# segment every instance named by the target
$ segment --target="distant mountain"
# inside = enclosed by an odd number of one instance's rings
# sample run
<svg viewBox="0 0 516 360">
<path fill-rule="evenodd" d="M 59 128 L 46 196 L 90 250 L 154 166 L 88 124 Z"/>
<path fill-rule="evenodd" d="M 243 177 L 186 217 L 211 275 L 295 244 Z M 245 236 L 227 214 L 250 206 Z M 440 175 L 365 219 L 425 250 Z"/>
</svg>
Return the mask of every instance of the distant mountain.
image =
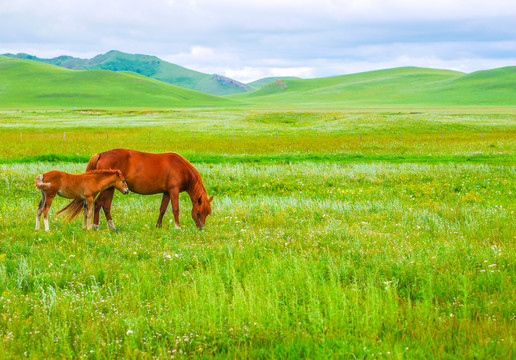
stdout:
<svg viewBox="0 0 516 360">
<path fill-rule="evenodd" d="M 346 106 L 381 106 L 414 105 L 441 106 L 481 106 L 485 105 L 494 106 L 516 106 L 516 66 L 475 72 L 470 74 L 454 71 L 412 67 L 407 67 L 373 71 L 333 77 L 313 79 L 284 79 L 276 80 L 261 89 L 251 92 L 230 96 L 232 98 L 254 103 L 273 105 L 289 106 L 296 105 L 325 107 Z"/>
<path fill-rule="evenodd" d="M 130 71 L 174 85 L 188 89 L 215 95 L 226 95 L 239 93 L 253 90 L 251 87 L 232 79 L 219 75 L 210 75 L 185 68 L 165 61 L 153 56 L 145 55 L 129 54 L 118 51 L 110 51 L 104 54 L 98 55 L 90 59 L 82 59 L 69 56 L 61 56 L 50 59 L 45 59 L 22 53 L 16 54 L 4 54 L 4 56 L 21 59 L 33 60 L 74 70 L 97 70 Z"/>
<path fill-rule="evenodd" d="M 166 108 L 189 107 L 220 106 L 236 105 L 235 101 L 175 86 L 131 72 L 117 72 L 102 70 L 74 71 L 53 65 L 20 59 L 16 59 L 0 56 L 0 107 L 7 108 L 47 108 L 80 107 L 108 108 L 119 107 L 142 108 Z M 74 58 L 60 59 L 71 63 Z"/>
</svg>

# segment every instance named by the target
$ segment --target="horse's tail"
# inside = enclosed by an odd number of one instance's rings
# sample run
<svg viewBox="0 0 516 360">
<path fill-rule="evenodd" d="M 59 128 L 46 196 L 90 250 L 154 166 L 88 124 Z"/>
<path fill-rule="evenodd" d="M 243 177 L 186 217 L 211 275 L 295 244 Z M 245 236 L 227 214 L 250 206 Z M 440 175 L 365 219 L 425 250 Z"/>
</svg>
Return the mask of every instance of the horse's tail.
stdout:
<svg viewBox="0 0 516 360">
<path fill-rule="evenodd" d="M 88 162 L 86 170 L 86 172 L 88 171 L 95 170 L 97 167 L 97 163 L 100 158 L 100 154 L 96 153 L 97 154 L 93 154 Z"/>
<path fill-rule="evenodd" d="M 49 183 L 45 183 L 43 180 L 43 174 L 38 174 L 35 180 L 35 187 L 38 189 L 43 190 L 47 190 L 52 185 Z"/>
<path fill-rule="evenodd" d="M 76 199 L 67 204 L 65 207 L 58 211 L 56 215 L 62 213 L 66 221 L 70 222 L 78 216 L 82 210 L 84 206 L 83 201 Z M 97 163 L 101 156 L 97 153 L 93 154 L 88 162 L 86 170 L 87 171 L 95 170 L 97 166 Z"/>
<path fill-rule="evenodd" d="M 56 213 L 56 215 L 63 213 L 63 217 L 64 216 L 66 221 L 69 222 L 73 221 L 81 212 L 83 209 L 84 205 L 84 201 L 82 200 L 78 200 L 76 199 L 67 204 L 67 205 Z"/>
</svg>

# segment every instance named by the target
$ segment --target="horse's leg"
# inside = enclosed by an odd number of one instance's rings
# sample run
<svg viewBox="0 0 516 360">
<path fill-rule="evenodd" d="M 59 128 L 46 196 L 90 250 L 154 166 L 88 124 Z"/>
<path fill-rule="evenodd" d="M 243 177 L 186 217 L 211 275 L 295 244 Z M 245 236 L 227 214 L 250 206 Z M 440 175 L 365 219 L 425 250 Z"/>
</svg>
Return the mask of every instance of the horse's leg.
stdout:
<svg viewBox="0 0 516 360">
<path fill-rule="evenodd" d="M 43 208 L 45 201 L 45 194 L 44 190 L 41 190 L 41 199 L 38 205 L 36 219 L 36 225 L 35 229 L 38 230 L 40 229 L 40 220 L 42 213 Z"/>
<path fill-rule="evenodd" d="M 173 211 L 174 220 L 176 229 L 180 229 L 179 216 L 179 193 L 178 189 L 173 189 L 169 191 L 169 194 Z"/>
<path fill-rule="evenodd" d="M 162 220 L 168 206 L 168 202 L 170 201 L 170 197 L 168 193 L 164 193 L 162 199 L 161 203 L 159 216 L 156 224 L 156 228 L 161 228 L 162 226 Z"/>
<path fill-rule="evenodd" d="M 95 201 L 94 217 L 93 222 L 95 228 L 98 228 L 100 208 L 102 208 L 105 214 L 108 226 L 111 230 L 115 230 L 110 212 L 111 206 L 112 201 L 114 193 L 115 188 L 110 188 L 101 192 Z"/>
<path fill-rule="evenodd" d="M 49 231 L 48 212 L 54 197 L 55 197 L 56 193 L 46 193 L 46 198 L 43 206 L 42 213 L 44 219 L 44 223 L 45 231 Z"/>
<path fill-rule="evenodd" d="M 92 221 L 94 209 L 94 198 L 92 197 L 90 197 L 86 199 L 86 209 L 85 209 L 87 216 L 86 214 L 87 220 L 87 230 L 91 230 L 92 228 Z"/>
</svg>

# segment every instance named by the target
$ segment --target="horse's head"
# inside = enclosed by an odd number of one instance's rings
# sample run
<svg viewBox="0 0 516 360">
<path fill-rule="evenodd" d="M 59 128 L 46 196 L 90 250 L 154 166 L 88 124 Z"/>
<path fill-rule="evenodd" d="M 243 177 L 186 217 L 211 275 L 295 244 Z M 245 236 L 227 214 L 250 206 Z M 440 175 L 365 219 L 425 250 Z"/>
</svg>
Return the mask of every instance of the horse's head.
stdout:
<svg viewBox="0 0 516 360">
<path fill-rule="evenodd" d="M 210 203 L 213 199 L 213 196 L 208 199 L 206 194 L 202 194 L 197 200 L 193 201 L 192 216 L 193 219 L 198 228 L 202 230 L 205 224 L 206 217 L 211 213 L 211 208 Z"/>
<path fill-rule="evenodd" d="M 116 170 L 115 173 L 116 177 L 114 186 L 117 189 L 125 195 L 126 195 L 129 193 L 129 189 L 126 181 L 125 178 L 120 170 Z"/>
</svg>

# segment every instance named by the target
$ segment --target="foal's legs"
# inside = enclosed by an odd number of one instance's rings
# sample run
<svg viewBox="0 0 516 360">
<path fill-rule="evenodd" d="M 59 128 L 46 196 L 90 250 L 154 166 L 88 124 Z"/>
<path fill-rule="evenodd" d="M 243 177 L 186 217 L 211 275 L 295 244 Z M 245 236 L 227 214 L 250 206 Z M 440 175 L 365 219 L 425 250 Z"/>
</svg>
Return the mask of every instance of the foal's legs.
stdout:
<svg viewBox="0 0 516 360">
<path fill-rule="evenodd" d="M 83 230 L 87 230 L 87 213 L 88 209 L 86 201 L 84 201 L 83 207 L 84 205 L 83 214 L 83 221 L 82 228 Z"/>
<path fill-rule="evenodd" d="M 92 197 L 90 197 L 86 199 L 86 203 L 85 212 L 87 220 L 87 230 L 91 230 L 92 228 L 92 223 L 94 208 L 94 198 Z"/>
<path fill-rule="evenodd" d="M 43 208 L 45 201 L 46 196 L 45 195 L 45 191 L 43 190 L 41 190 L 41 199 L 38 206 L 37 211 L 36 221 L 36 225 L 35 229 L 38 230 L 39 230 L 40 226 L 40 220 L 42 213 Z"/>
<path fill-rule="evenodd" d="M 45 231 L 49 231 L 48 212 L 54 197 L 55 197 L 56 193 L 57 192 L 46 192 L 46 197 L 42 210 L 42 214 L 44 219 L 44 223 Z M 38 211 L 39 213 L 39 208 Z"/>
<path fill-rule="evenodd" d="M 102 208 L 105 214 L 108 226 L 111 230 L 115 230 L 110 212 L 111 206 L 115 188 L 113 187 L 101 192 L 95 201 L 94 211 L 93 226 L 94 228 L 98 228 L 99 221 L 99 217 L 100 209 Z"/>
<path fill-rule="evenodd" d="M 170 197 L 168 193 L 164 193 L 162 199 L 161 203 L 159 216 L 156 224 L 156 228 L 161 228 L 162 224 L 162 220 L 168 206 L 168 202 L 170 201 Z"/>
</svg>

